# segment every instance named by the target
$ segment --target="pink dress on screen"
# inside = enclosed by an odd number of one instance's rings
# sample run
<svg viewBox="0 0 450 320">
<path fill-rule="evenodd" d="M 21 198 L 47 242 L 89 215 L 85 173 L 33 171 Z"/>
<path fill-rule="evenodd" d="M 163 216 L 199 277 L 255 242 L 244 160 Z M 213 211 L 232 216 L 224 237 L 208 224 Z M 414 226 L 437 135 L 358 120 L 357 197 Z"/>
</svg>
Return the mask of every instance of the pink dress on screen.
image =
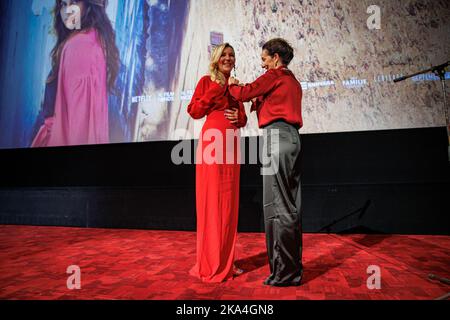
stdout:
<svg viewBox="0 0 450 320">
<path fill-rule="evenodd" d="M 107 84 L 107 69 L 105 55 L 96 31 L 92 29 L 86 32 L 80 32 L 68 40 L 62 49 L 58 74 L 57 90 L 54 116 L 46 119 L 32 143 L 32 147 L 60 146 L 90 144 L 109 143 L 108 107 Z"/>
</svg>

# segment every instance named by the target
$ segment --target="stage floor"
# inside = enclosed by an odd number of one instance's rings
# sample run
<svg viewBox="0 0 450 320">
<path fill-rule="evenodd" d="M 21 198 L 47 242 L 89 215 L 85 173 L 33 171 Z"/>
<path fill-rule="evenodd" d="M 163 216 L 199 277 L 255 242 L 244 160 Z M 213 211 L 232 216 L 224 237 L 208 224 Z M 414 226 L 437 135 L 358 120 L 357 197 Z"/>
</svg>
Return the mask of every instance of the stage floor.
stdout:
<svg viewBox="0 0 450 320">
<path fill-rule="evenodd" d="M 428 278 L 429 273 L 450 279 L 450 236 L 395 235 L 368 235 L 304 234 L 303 241 L 304 279 L 301 286 L 283 288 L 266 286 L 261 283 L 269 273 L 265 248 L 264 233 L 239 233 L 237 244 L 237 265 L 244 270 L 243 274 L 227 282 L 218 284 L 207 284 L 190 276 L 187 271 L 193 266 L 195 258 L 195 232 L 106 229 L 90 229 L 51 227 L 12 226 L 0 226 L 0 299 L 132 299 L 185 300 L 208 299 L 218 300 L 279 299 L 436 299 L 450 291 L 450 286 Z M 81 275 L 81 289 L 69 290 L 67 286 L 68 275 L 65 270 L 72 265 L 80 266 Z M 367 285 L 368 274 L 366 269 L 372 265 L 378 266 L 381 272 L 380 289 L 369 289 Z"/>
</svg>

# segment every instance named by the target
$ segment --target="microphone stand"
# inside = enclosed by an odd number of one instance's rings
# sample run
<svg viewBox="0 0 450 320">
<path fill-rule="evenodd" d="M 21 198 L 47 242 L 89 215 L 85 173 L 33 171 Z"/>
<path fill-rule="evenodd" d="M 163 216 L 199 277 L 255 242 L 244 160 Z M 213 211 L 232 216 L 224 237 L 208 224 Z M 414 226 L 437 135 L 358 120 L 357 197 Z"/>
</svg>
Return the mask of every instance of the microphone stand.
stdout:
<svg viewBox="0 0 450 320">
<path fill-rule="evenodd" d="M 445 114 L 448 145 L 448 159 L 450 162 L 450 125 L 449 118 L 447 101 L 446 94 L 445 73 L 446 73 L 445 69 L 450 65 L 450 60 L 445 63 L 440 65 L 434 66 L 428 69 L 409 75 L 400 77 L 393 80 L 393 82 L 397 82 L 402 81 L 411 77 L 422 74 L 431 72 L 437 75 L 440 79 L 443 93 L 444 101 L 444 112 Z"/>
<path fill-rule="evenodd" d="M 449 121 L 448 108 L 446 96 L 445 73 L 446 73 L 445 69 L 450 65 L 450 61 L 447 61 L 446 63 L 432 67 L 428 69 L 409 75 L 400 77 L 393 80 L 393 82 L 398 82 L 420 74 L 431 72 L 437 75 L 440 79 L 443 93 L 444 101 L 444 110 L 445 114 L 446 124 L 448 143 L 448 159 L 450 162 L 450 125 Z M 433 274 L 429 274 L 428 277 L 431 280 L 437 280 L 448 285 L 450 284 L 450 280 L 445 278 L 440 277 Z M 436 300 L 447 300 L 450 296 L 450 292 L 440 297 L 436 298 Z"/>
</svg>

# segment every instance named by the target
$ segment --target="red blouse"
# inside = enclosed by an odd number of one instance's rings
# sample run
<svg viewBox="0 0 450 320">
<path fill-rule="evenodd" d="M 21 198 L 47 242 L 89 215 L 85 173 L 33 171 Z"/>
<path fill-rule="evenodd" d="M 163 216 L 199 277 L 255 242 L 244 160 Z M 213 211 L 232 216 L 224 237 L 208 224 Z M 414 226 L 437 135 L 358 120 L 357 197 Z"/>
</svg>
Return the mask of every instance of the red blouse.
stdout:
<svg viewBox="0 0 450 320">
<path fill-rule="evenodd" d="M 199 119 L 209 114 L 214 111 L 224 111 L 233 107 L 238 109 L 238 122 L 234 125 L 239 128 L 245 126 L 247 122 L 247 117 L 243 103 L 238 101 L 231 96 L 229 92 L 229 88 L 227 84 L 223 86 L 211 80 L 210 76 L 206 75 L 201 78 L 197 85 L 192 98 L 188 106 L 188 113 L 195 119 Z"/>
<path fill-rule="evenodd" d="M 284 67 L 280 67 L 275 69 L 269 69 L 265 74 L 261 76 L 253 82 L 244 86 L 236 85 L 229 86 L 229 90 L 232 96 L 239 101 L 247 102 L 257 97 L 256 102 L 252 104 L 251 111 L 257 111 L 259 127 L 263 127 L 276 120 L 283 120 L 300 128 L 303 126 L 301 106 L 302 93 L 302 89 L 300 84 L 291 71 Z"/>
</svg>

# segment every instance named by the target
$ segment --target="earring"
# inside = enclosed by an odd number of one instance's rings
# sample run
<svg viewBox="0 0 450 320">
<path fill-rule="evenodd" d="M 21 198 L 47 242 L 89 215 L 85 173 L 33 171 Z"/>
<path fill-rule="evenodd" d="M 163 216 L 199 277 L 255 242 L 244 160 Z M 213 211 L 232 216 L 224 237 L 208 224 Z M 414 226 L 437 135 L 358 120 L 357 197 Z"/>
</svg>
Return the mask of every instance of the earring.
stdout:
<svg viewBox="0 0 450 320">
<path fill-rule="evenodd" d="M 233 75 L 234 73 L 233 77 L 236 78 L 236 66 L 234 66 L 233 71 Z"/>
</svg>

